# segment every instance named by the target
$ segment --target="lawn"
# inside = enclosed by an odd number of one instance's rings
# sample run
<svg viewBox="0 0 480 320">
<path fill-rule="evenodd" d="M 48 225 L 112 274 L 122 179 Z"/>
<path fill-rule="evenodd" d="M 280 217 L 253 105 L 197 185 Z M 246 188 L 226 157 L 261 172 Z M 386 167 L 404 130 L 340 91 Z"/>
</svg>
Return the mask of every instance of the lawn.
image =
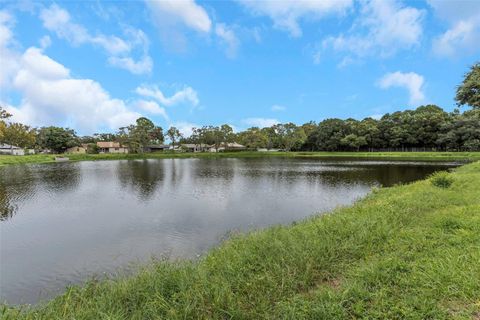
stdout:
<svg viewBox="0 0 480 320">
<path fill-rule="evenodd" d="M 357 158 L 377 160 L 403 160 L 407 161 L 411 160 L 432 161 L 473 161 L 480 160 L 480 152 L 254 152 L 247 151 L 243 152 L 198 153 L 167 152 L 136 154 L 75 154 L 61 155 L 69 157 L 70 161 L 120 160 L 127 159 L 152 159 L 175 158 L 217 158 L 221 157 L 234 158 L 257 157 L 293 157 L 316 158 L 344 158 L 348 159 Z M 56 155 L 51 155 L 40 154 L 36 155 L 16 156 L 0 155 L 0 166 L 4 165 L 55 162 Z"/>
<path fill-rule="evenodd" d="M 328 214 L 318 216 L 287 226 L 279 226 L 234 236 L 196 261 L 155 261 L 132 276 L 89 282 L 81 287 L 69 287 L 64 294 L 51 301 L 31 307 L 1 306 L 0 315 L 5 319 L 360 319 L 480 319 L 480 161 L 456 169 L 451 173 L 436 178 L 437 186 L 430 179 L 406 185 L 377 189 L 367 197 L 350 207 L 340 208 Z"/>
</svg>

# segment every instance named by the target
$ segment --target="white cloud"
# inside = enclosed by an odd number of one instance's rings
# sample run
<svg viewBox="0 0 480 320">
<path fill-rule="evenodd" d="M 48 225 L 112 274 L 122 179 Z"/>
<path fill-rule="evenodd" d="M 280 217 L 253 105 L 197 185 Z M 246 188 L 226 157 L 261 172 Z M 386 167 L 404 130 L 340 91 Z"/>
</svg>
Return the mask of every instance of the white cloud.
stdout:
<svg viewBox="0 0 480 320">
<path fill-rule="evenodd" d="M 165 21 L 157 21 L 161 23 L 172 24 L 181 23 L 194 30 L 207 33 L 210 32 L 212 23 L 207 13 L 204 8 L 196 4 L 194 0 L 171 0 L 153 1 L 147 0 L 146 2 L 148 7 L 152 10 L 156 18 Z"/>
<path fill-rule="evenodd" d="M 143 56 L 140 60 L 136 61 L 129 57 L 118 57 L 112 56 L 114 57 L 109 57 L 108 61 L 111 65 L 116 67 L 125 69 L 129 71 L 134 74 L 143 74 L 151 72 L 153 66 L 153 62 L 150 56 Z"/>
<path fill-rule="evenodd" d="M 194 106 L 197 106 L 199 103 L 198 95 L 196 91 L 190 87 L 186 87 L 180 90 L 175 93 L 170 97 L 166 97 L 162 91 L 158 87 L 154 86 L 150 86 L 142 85 L 144 86 L 137 87 L 135 91 L 139 95 L 156 99 L 160 104 L 167 106 L 171 106 L 176 105 L 182 103 L 189 103 Z"/>
<path fill-rule="evenodd" d="M 434 8 L 436 14 L 442 19 L 448 21 L 450 28 L 434 39 L 432 44 L 434 53 L 441 56 L 453 56 L 464 53 L 471 54 L 480 50 L 480 1 L 464 1 L 460 3 L 457 1 L 448 1 L 428 0 L 429 4 Z"/>
<path fill-rule="evenodd" d="M 169 118 L 164 108 L 159 106 L 156 102 L 152 101 L 140 100 L 138 100 L 135 104 L 137 108 L 141 109 L 149 113 L 157 115 L 161 115 L 165 120 L 169 121 Z"/>
<path fill-rule="evenodd" d="M 226 53 L 227 57 L 232 58 L 236 56 L 239 45 L 240 44 L 238 39 L 233 30 L 233 29 L 222 23 L 217 23 L 215 27 L 215 31 L 216 35 L 222 39 L 222 40 L 226 45 Z"/>
<path fill-rule="evenodd" d="M 91 44 L 100 47 L 106 51 L 110 56 L 108 60 L 110 64 L 127 70 L 135 74 L 146 73 L 150 73 L 153 67 L 153 63 L 148 53 L 149 42 L 145 34 L 140 30 L 136 30 L 132 28 L 126 28 L 125 32 L 128 37 L 127 41 L 116 36 L 100 34 L 94 35 L 90 34 L 85 27 L 72 21 L 72 19 L 68 11 L 53 3 L 51 6 L 42 10 L 40 16 L 44 27 L 48 30 L 53 32 L 60 38 L 66 40 L 75 46 L 86 44 Z M 141 52 L 141 59 L 136 62 L 131 56 L 133 50 L 138 47 Z"/>
<path fill-rule="evenodd" d="M 318 19 L 326 15 L 334 13 L 341 14 L 352 6 L 354 0 L 324 0 L 320 1 L 314 0 L 306 0 L 300 1 L 286 0 L 282 1 L 274 0 L 255 1 L 247 0 L 239 0 L 239 2 L 251 12 L 257 15 L 265 15 L 271 18 L 276 28 L 288 31 L 292 37 L 298 37 L 302 35 L 302 31 L 299 25 L 299 20 L 304 19 Z"/>
<path fill-rule="evenodd" d="M 40 41 L 40 46 L 43 50 L 44 49 L 48 48 L 51 44 L 51 38 L 47 35 L 48 36 L 44 36 L 40 39 L 39 43 Z"/>
<path fill-rule="evenodd" d="M 286 109 L 286 107 L 285 106 L 277 105 L 273 105 L 271 108 L 272 111 L 276 112 L 285 111 Z"/>
<path fill-rule="evenodd" d="M 13 44 L 14 41 L 13 36 L 13 32 L 12 30 L 15 24 L 15 20 L 13 16 L 8 12 L 4 10 L 0 10 L 0 48 L 1 60 L 0 83 L 0 88 L 7 88 L 11 86 L 11 79 L 13 75 L 18 67 L 18 54 L 10 48 Z M 4 90 L 0 90 L 0 99 L 3 99 Z"/>
<path fill-rule="evenodd" d="M 382 57 L 386 57 L 394 54 L 401 49 L 410 49 L 419 45 L 423 32 L 422 22 L 425 14 L 424 11 L 413 7 L 404 6 L 398 0 L 371 0 L 360 3 L 361 8 L 359 16 L 348 33 L 328 37 L 322 41 L 321 47 L 314 54 L 314 63 L 319 61 L 319 51 L 330 49 L 337 52 L 343 52 L 348 55 L 342 60 L 342 67 L 354 61 L 349 55 L 359 58 L 375 55 Z"/>
<path fill-rule="evenodd" d="M 193 123 L 180 121 L 182 122 L 177 122 L 170 124 L 170 127 L 176 127 L 184 137 L 187 137 L 191 135 L 193 131 L 193 128 L 199 128 L 202 126 Z"/>
<path fill-rule="evenodd" d="M 424 81 L 423 76 L 413 72 L 403 73 L 397 70 L 397 72 L 385 74 L 378 82 L 378 86 L 383 89 L 387 89 L 393 87 L 399 87 L 407 89 L 409 94 L 409 104 L 413 106 L 423 102 L 425 99 L 425 95 L 423 91 Z"/>
<path fill-rule="evenodd" d="M 250 126 L 255 127 L 263 128 L 266 127 L 270 127 L 276 124 L 280 123 L 277 119 L 265 118 L 249 118 L 242 120 L 243 123 Z"/>
<path fill-rule="evenodd" d="M 13 37 L 12 28 L 15 22 L 14 18 L 11 14 L 4 10 L 3 10 L 1 11 L 0 12 L 0 48 L 2 48 L 9 44 Z"/>
<path fill-rule="evenodd" d="M 83 133 L 92 133 L 99 129 L 114 129 L 133 123 L 141 114 L 130 111 L 126 104 L 123 100 L 112 98 L 102 87 L 98 82 L 90 79 L 77 79 L 72 77 L 69 69 L 44 54 L 40 48 L 31 47 L 19 56 L 18 67 L 13 77 L 13 88 L 21 93 L 22 99 L 20 105 L 15 107 L 8 107 L 14 116 L 14 120 L 23 122 L 34 126 L 51 125 L 69 126 L 78 129 Z"/>
</svg>

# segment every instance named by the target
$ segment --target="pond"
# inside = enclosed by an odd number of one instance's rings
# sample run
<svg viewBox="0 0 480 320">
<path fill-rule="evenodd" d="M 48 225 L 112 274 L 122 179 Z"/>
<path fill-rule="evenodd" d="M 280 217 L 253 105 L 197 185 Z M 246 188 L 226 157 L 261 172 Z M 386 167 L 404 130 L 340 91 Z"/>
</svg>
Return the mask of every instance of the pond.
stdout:
<svg viewBox="0 0 480 320">
<path fill-rule="evenodd" d="M 50 298 L 63 291 L 66 285 L 79 283 L 93 277 L 102 277 L 130 271 L 140 264 L 155 258 L 196 258 L 226 238 L 230 232 L 246 231 L 276 224 L 287 224 L 343 205 L 347 205 L 364 196 L 375 186 L 389 186 L 421 179 L 433 172 L 458 165 L 454 163 L 372 161 L 351 160 L 347 161 L 286 158 L 233 159 L 165 159 L 86 162 L 0 167 L 0 301 L 11 303 L 33 303 Z"/>
</svg>

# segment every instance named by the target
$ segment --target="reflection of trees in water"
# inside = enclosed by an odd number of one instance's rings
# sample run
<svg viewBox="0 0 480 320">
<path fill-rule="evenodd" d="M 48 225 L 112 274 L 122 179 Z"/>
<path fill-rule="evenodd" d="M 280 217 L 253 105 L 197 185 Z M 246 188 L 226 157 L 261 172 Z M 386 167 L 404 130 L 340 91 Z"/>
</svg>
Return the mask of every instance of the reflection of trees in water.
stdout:
<svg viewBox="0 0 480 320">
<path fill-rule="evenodd" d="M 10 218 L 15 214 L 19 206 L 15 204 L 10 202 L 9 196 L 3 185 L 0 185 L 0 221 L 4 221 L 9 219 Z"/>
<path fill-rule="evenodd" d="M 68 191 L 78 187 L 80 180 L 81 174 L 80 165 L 82 164 L 76 163 L 60 163 L 58 164 L 46 165 L 38 166 L 35 172 L 38 185 L 44 187 L 48 192 L 57 191 Z"/>
<path fill-rule="evenodd" d="M 159 183 L 163 181 L 165 173 L 163 168 L 164 164 L 163 161 L 135 160 L 136 161 L 119 162 L 117 168 L 118 171 L 117 176 L 122 187 L 132 187 L 144 201 L 150 199 L 157 189 Z"/>
<path fill-rule="evenodd" d="M 0 221 L 4 221 L 13 217 L 16 213 L 18 209 L 18 203 L 27 199 L 33 195 L 35 186 L 35 180 L 29 166 L 11 166 L 9 167 L 0 168 Z"/>
</svg>

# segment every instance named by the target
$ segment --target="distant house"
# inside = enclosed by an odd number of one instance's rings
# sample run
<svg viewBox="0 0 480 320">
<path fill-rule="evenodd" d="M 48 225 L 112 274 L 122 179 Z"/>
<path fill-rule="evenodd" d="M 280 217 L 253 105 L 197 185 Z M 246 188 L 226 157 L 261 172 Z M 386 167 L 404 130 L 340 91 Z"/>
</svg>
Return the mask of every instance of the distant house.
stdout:
<svg viewBox="0 0 480 320">
<path fill-rule="evenodd" d="M 118 142 L 97 142 L 97 146 L 99 150 L 99 153 L 128 153 L 128 148 L 124 146 L 123 146 Z"/>
<path fill-rule="evenodd" d="M 81 146 L 77 146 L 69 148 L 66 151 L 66 153 L 79 154 L 83 154 L 87 153 L 87 144 L 82 144 Z"/>
<path fill-rule="evenodd" d="M 163 145 L 149 145 L 145 147 L 145 152 L 155 152 L 166 151 L 171 149 L 171 147 L 170 145 L 166 145 L 162 144 Z"/>
<path fill-rule="evenodd" d="M 25 150 L 22 148 L 16 146 L 5 144 L 0 144 L 0 154 L 15 155 L 25 155 Z"/>
<path fill-rule="evenodd" d="M 209 150 L 210 152 L 225 151 L 236 151 L 245 150 L 246 148 L 246 147 L 242 145 L 235 142 L 231 142 L 233 143 L 221 143 L 217 150 L 214 145 L 210 146 Z"/>
<path fill-rule="evenodd" d="M 203 152 L 209 150 L 210 146 L 206 144 L 183 144 L 182 143 L 181 148 L 188 152 Z"/>
</svg>

